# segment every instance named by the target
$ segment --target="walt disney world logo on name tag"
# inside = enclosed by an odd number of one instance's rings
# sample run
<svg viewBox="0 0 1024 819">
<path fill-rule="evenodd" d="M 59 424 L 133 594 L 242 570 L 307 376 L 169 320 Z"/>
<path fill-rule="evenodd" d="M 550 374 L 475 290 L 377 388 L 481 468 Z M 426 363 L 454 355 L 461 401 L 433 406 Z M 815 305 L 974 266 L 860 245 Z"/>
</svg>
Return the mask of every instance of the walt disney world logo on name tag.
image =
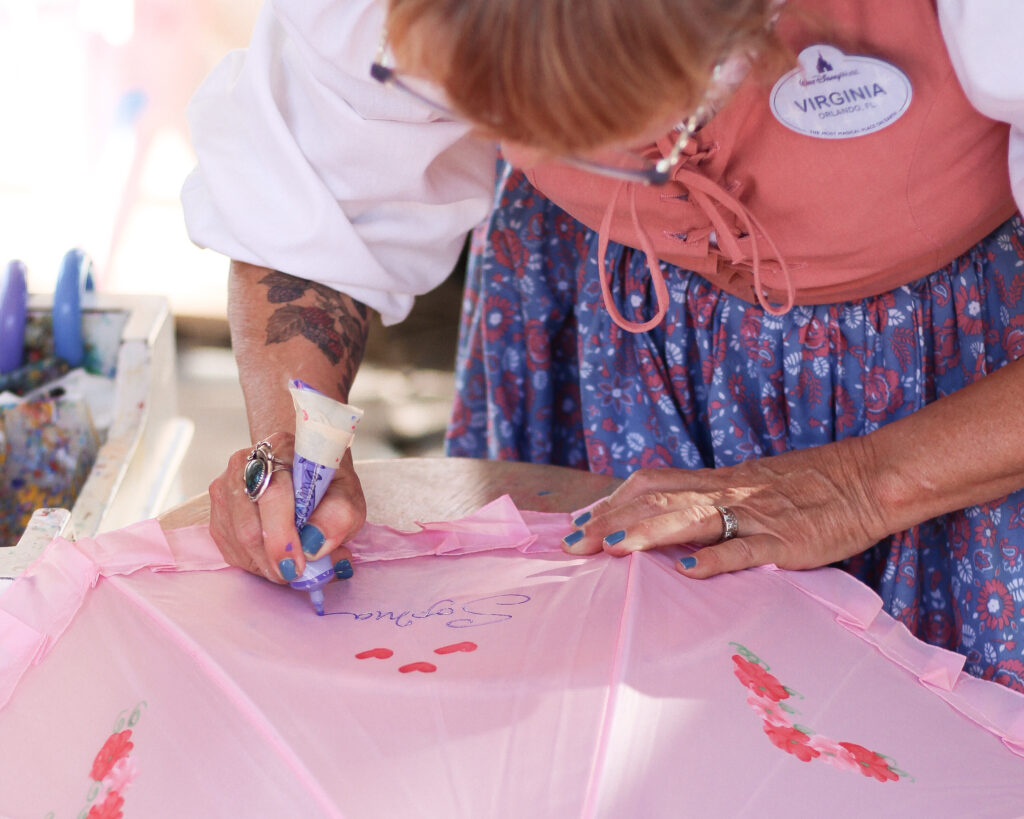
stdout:
<svg viewBox="0 0 1024 819">
<path fill-rule="evenodd" d="M 907 76 L 895 66 L 882 60 L 866 56 L 848 56 L 834 46 L 814 45 L 803 50 L 798 57 L 799 66 L 781 77 L 772 89 L 770 103 L 773 115 L 785 126 L 801 134 L 822 139 L 845 139 L 874 133 L 892 124 L 906 112 L 912 97 L 912 86 Z"/>
</svg>

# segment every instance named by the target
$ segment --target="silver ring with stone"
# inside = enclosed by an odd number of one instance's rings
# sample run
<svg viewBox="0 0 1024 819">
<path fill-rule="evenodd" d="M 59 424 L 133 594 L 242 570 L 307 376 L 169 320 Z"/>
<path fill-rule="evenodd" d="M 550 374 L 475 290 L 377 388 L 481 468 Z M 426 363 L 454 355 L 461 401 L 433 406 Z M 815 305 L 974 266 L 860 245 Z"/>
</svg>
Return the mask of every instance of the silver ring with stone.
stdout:
<svg viewBox="0 0 1024 819">
<path fill-rule="evenodd" d="M 724 506 L 715 505 L 714 507 L 718 512 L 722 519 L 722 534 L 718 542 L 723 542 L 732 539 L 738 535 L 738 522 L 736 517 L 732 510 Z"/>
<path fill-rule="evenodd" d="M 258 442 L 248 456 L 243 471 L 243 482 L 246 494 L 252 502 L 257 502 L 269 486 L 273 473 L 282 469 L 290 471 L 291 467 L 287 463 L 273 455 L 272 448 L 269 442 L 265 440 Z"/>
</svg>

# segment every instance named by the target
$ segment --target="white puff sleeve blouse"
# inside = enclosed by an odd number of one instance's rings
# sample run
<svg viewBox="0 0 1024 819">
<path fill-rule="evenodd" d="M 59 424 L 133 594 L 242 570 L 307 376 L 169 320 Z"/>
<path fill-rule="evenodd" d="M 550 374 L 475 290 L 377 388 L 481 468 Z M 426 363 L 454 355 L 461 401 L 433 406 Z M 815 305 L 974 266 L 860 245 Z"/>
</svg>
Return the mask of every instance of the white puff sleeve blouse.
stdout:
<svg viewBox="0 0 1024 819">
<path fill-rule="evenodd" d="M 181 195 L 190 239 L 234 259 L 282 271 L 338 289 L 378 311 L 386 324 L 400 321 L 409 313 L 415 296 L 436 287 L 451 272 L 468 231 L 487 215 L 493 192 L 496 146 L 469 135 L 467 125 L 440 120 L 400 92 L 385 88 L 368 75 L 384 21 L 384 3 L 377 0 L 271 0 L 261 9 L 249 49 L 230 53 L 203 82 L 190 103 L 188 114 L 198 165 L 185 181 Z"/>
<path fill-rule="evenodd" d="M 1024 3 L 1019 0 L 939 0 L 938 6 L 941 29 L 956 73 L 967 97 L 980 112 L 993 119 L 1009 123 L 1011 127 L 1009 145 L 1009 170 L 1012 189 L 1018 209 L 1024 210 Z"/>
</svg>

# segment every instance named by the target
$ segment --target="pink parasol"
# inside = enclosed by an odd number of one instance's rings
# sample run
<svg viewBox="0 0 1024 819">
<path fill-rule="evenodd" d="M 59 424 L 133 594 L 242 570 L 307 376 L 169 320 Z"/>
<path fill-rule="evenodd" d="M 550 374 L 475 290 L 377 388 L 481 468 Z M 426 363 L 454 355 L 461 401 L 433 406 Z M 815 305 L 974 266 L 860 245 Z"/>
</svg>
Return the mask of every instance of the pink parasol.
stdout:
<svg viewBox="0 0 1024 819">
<path fill-rule="evenodd" d="M 76 544 L 59 539 L 0 598 L 0 815 L 14 817 L 348 817 L 1020 815 L 1024 806 L 1024 695 L 961 674 L 962 657 L 921 644 L 881 610 L 874 594 L 837 570 L 792 573 L 765 567 L 701 582 L 684 579 L 672 568 L 680 549 L 621 558 L 568 558 L 558 547 L 570 519 L 564 514 L 521 512 L 505 497 L 458 521 L 425 525 L 413 534 L 368 523 L 353 548 L 361 562 L 354 580 L 325 587 L 325 617 L 313 616 L 307 597 L 225 566 L 203 526 L 164 532 L 153 520 Z"/>
</svg>

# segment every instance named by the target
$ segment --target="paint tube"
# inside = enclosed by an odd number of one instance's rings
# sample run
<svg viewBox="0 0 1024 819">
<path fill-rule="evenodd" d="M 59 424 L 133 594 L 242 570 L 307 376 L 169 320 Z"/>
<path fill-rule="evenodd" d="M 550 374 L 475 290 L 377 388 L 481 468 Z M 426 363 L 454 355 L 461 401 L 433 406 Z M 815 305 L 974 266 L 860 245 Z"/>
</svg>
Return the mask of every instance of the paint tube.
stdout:
<svg viewBox="0 0 1024 819">
<path fill-rule="evenodd" d="M 292 473 L 295 502 L 295 528 L 301 530 L 324 495 L 354 436 L 355 430 L 363 414 L 362 410 L 329 398 L 304 382 L 294 378 L 289 387 L 296 413 L 295 452 Z M 316 560 L 307 561 L 302 575 L 290 583 L 292 588 L 309 592 L 314 607 L 319 615 L 323 615 L 323 587 L 335 577 L 330 555 L 326 555 Z"/>
</svg>

